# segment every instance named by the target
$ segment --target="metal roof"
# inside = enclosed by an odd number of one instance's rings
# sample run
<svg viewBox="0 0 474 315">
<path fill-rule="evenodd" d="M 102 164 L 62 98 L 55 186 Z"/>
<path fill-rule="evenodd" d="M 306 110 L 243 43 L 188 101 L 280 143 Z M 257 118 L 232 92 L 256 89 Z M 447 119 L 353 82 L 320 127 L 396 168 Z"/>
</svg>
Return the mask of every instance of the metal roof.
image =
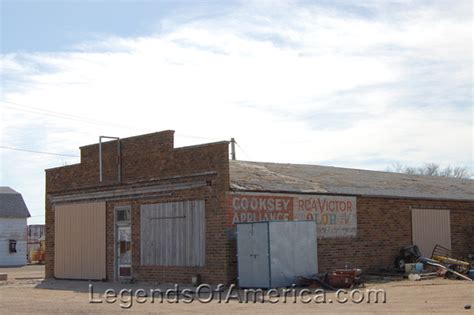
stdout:
<svg viewBox="0 0 474 315">
<path fill-rule="evenodd" d="M 30 217 L 30 214 L 25 203 L 21 194 L 9 187 L 1 186 L 0 189 L 0 218 L 25 218 Z"/>
<path fill-rule="evenodd" d="M 398 197 L 432 199 L 467 200 L 474 200 L 474 180 L 431 176 L 411 175 L 396 173 L 334 167 L 314 165 L 288 164 L 240 161 L 230 160 L 230 181 L 232 190 L 305 193 L 353 195 L 390 197 Z"/>
</svg>

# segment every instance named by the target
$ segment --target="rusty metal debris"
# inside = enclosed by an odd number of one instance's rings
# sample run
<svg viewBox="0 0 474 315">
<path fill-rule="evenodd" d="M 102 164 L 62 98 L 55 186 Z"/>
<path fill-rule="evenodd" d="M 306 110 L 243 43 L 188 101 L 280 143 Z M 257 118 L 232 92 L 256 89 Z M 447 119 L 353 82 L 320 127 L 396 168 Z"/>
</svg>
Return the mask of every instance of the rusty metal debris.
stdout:
<svg viewBox="0 0 474 315">
<path fill-rule="evenodd" d="M 470 267 L 470 263 L 466 261 L 455 259 L 452 257 L 451 250 L 438 244 L 434 247 L 431 258 L 432 259 L 462 274 L 468 274 Z"/>
<path fill-rule="evenodd" d="M 313 287 L 321 287 L 325 289 L 334 290 L 341 288 L 352 288 L 362 285 L 361 276 L 363 270 L 355 268 L 353 269 L 337 269 L 332 272 L 328 273 L 322 273 L 316 274 L 310 277 L 299 277 L 299 284 L 301 285 Z"/>
<path fill-rule="evenodd" d="M 424 257 L 420 257 L 419 261 L 425 264 L 429 265 L 445 270 L 450 273 L 458 277 L 468 281 L 473 281 L 473 280 L 466 276 L 456 271 L 449 268 L 435 260 Z"/>
<path fill-rule="evenodd" d="M 401 249 L 395 260 L 395 267 L 400 271 L 405 271 L 405 266 L 409 263 L 414 263 L 418 262 L 423 263 L 424 266 L 430 266 L 435 268 L 437 272 L 437 276 L 441 276 L 445 277 L 449 275 L 469 281 L 474 281 L 465 275 L 469 273 L 470 266 L 469 262 L 453 258 L 451 252 L 448 248 L 438 245 L 435 246 L 431 258 L 423 257 L 420 252 L 418 246 L 412 245 Z M 433 273 L 429 274 L 425 272 L 416 272 L 410 271 L 409 280 L 419 280 L 433 278 Z"/>
</svg>

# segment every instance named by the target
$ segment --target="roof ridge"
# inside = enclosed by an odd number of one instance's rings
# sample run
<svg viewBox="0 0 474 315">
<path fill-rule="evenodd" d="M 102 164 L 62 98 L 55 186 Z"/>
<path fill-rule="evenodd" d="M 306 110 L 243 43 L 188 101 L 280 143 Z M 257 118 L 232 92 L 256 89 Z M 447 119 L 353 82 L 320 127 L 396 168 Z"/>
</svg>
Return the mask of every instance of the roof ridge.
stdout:
<svg viewBox="0 0 474 315">
<path fill-rule="evenodd" d="M 324 166 L 266 162 L 239 161 L 230 161 L 230 176 L 231 188 L 238 190 L 296 193 L 314 193 L 318 194 L 325 193 L 343 195 L 378 196 L 389 198 L 394 197 L 432 199 L 466 200 L 474 201 L 474 196 L 472 192 L 474 187 L 474 180 L 450 178 L 435 176 L 426 176 L 402 174 L 398 173 Z"/>
<path fill-rule="evenodd" d="M 426 179 L 435 179 L 433 180 L 441 179 L 459 181 L 469 181 L 474 182 L 474 179 L 468 178 L 459 178 L 443 176 L 434 176 L 415 174 L 410 174 L 394 172 L 378 170 L 372 170 L 357 168 L 344 167 L 338 166 L 334 166 L 315 164 L 292 163 L 276 162 L 265 162 L 257 161 L 235 160 L 230 160 L 231 163 L 239 163 L 241 162 L 245 163 L 265 165 L 266 164 L 296 166 L 319 167 L 323 168 L 334 169 L 346 170 L 364 172 L 372 172 L 377 173 L 388 174 L 397 176 L 412 177 Z"/>
<path fill-rule="evenodd" d="M 0 186 L 0 194 L 21 194 L 12 188 L 8 186 Z"/>
</svg>

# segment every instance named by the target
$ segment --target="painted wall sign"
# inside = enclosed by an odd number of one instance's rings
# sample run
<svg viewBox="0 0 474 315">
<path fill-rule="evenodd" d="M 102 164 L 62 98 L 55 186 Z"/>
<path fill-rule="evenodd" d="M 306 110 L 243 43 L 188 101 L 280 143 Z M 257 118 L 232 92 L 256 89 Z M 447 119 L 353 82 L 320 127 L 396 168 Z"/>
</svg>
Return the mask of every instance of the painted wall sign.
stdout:
<svg viewBox="0 0 474 315">
<path fill-rule="evenodd" d="M 357 212 L 356 197 L 335 196 L 323 195 L 292 195 L 270 194 L 240 193 L 229 194 L 228 201 L 228 224 L 233 227 L 236 223 L 266 221 L 290 221 L 294 220 L 298 221 L 315 220 L 317 223 L 319 238 L 340 237 L 352 237 L 356 236 L 357 230 Z"/>
<path fill-rule="evenodd" d="M 274 221 L 284 221 L 293 220 L 293 198 L 290 197 L 280 196 L 254 195 L 240 194 L 231 196 L 231 221 L 232 225 L 243 222 Z"/>
<path fill-rule="evenodd" d="M 357 220 L 356 197 L 329 196 L 310 195 L 312 196 L 298 196 L 293 199 L 294 203 L 294 216 L 295 220 L 316 220 L 318 229 L 318 234 L 322 237 L 351 237 L 356 236 L 357 230 Z"/>
</svg>

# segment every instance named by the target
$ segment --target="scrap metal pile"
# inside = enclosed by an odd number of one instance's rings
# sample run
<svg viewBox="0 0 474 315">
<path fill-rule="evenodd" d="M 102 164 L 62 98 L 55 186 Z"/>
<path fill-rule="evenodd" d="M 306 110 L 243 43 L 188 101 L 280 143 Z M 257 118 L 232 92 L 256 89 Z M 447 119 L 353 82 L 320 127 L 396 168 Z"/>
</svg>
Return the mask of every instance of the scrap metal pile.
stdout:
<svg viewBox="0 0 474 315">
<path fill-rule="evenodd" d="M 471 281 L 474 279 L 474 255 L 470 255 L 467 260 L 453 258 L 450 250 L 440 245 L 436 245 L 432 253 L 431 258 L 423 257 L 417 245 L 411 245 L 401 249 L 395 260 L 395 273 L 384 268 L 382 273 L 372 274 L 372 276 L 383 276 L 384 279 L 392 279 L 401 280 L 404 278 L 402 272 L 405 274 L 405 278 L 416 281 L 441 277 Z M 363 270 L 355 268 L 352 269 L 347 267 L 344 269 L 337 269 L 328 273 L 319 273 L 309 277 L 298 277 L 298 284 L 302 286 L 316 287 L 331 290 L 336 290 L 340 288 L 350 289 L 363 285 L 361 278 Z M 366 275 L 365 278 L 369 279 L 370 275 Z"/>
<path fill-rule="evenodd" d="M 451 250 L 440 245 L 435 245 L 430 259 L 421 255 L 418 246 L 414 245 L 402 248 L 395 260 L 395 266 L 399 271 L 403 271 L 410 274 L 409 279 L 416 280 L 428 279 L 433 277 L 440 276 L 456 279 L 461 279 L 469 281 L 473 281 L 473 279 L 468 276 L 473 276 L 472 269 L 474 268 L 469 261 L 453 258 L 452 255 Z"/>
</svg>

